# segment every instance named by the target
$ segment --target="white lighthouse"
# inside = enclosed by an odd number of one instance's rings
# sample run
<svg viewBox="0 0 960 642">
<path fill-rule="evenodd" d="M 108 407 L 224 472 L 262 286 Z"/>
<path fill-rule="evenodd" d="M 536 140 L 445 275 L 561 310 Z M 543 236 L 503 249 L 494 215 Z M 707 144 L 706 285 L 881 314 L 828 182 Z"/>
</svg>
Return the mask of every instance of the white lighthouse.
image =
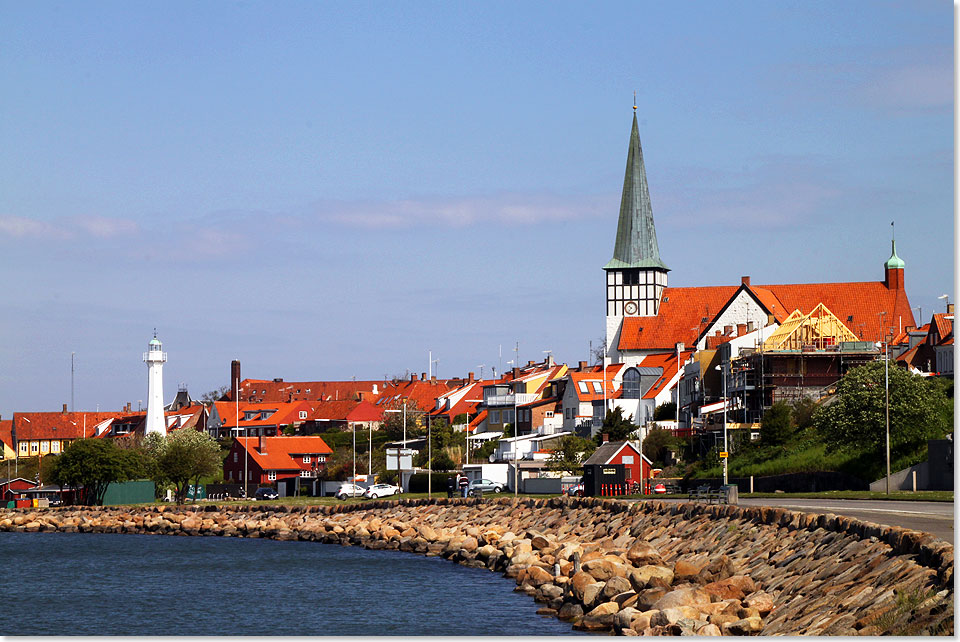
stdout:
<svg viewBox="0 0 960 642">
<path fill-rule="evenodd" d="M 154 432 L 166 437 L 166 428 L 164 414 L 162 373 L 163 364 L 166 360 L 166 354 L 162 350 L 162 343 L 158 340 L 155 330 L 153 339 L 149 343 L 147 352 L 143 356 L 143 360 L 148 364 L 148 382 L 147 409 L 145 435 Z"/>
</svg>

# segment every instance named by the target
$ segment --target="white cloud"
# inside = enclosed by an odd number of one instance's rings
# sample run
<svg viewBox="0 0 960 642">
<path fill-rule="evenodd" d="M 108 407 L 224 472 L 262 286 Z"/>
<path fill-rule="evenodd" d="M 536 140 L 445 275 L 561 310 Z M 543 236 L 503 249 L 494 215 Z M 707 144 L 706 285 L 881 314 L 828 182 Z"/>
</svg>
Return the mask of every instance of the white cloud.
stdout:
<svg viewBox="0 0 960 642">
<path fill-rule="evenodd" d="M 14 238 L 56 241 L 89 238 L 98 238 L 105 239 L 136 234 L 140 228 L 136 223 L 123 219 L 116 219 L 94 216 L 88 216 L 56 219 L 52 221 L 47 221 L 15 216 L 0 216 L 0 237 L 5 236 Z"/>
<path fill-rule="evenodd" d="M 371 229 L 421 227 L 465 227 L 479 224 L 514 225 L 532 225 L 596 217 L 608 214 L 612 197 L 501 194 L 493 196 L 407 199 L 392 201 L 327 201 L 316 203 L 305 218 L 310 220 Z"/>
<path fill-rule="evenodd" d="M 140 228 L 138 224 L 132 221 L 121 219 L 116 219 L 94 216 L 88 217 L 77 217 L 70 220 L 71 224 L 82 232 L 91 236 L 99 238 L 108 238 L 136 234 Z"/>
</svg>

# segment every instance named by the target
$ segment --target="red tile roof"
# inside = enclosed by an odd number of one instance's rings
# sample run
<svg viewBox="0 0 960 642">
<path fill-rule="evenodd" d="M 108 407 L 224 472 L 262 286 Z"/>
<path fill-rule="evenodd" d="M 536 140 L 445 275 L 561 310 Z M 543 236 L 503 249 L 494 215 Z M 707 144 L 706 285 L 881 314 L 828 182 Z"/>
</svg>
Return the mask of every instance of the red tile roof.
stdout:
<svg viewBox="0 0 960 642">
<path fill-rule="evenodd" d="M 104 412 L 32 412 L 22 413 L 18 412 L 13 415 L 14 429 L 17 440 L 56 439 L 76 439 L 95 436 L 97 426 L 106 421 L 113 420 L 122 413 Z"/>
<path fill-rule="evenodd" d="M 742 286 L 750 290 L 762 305 L 780 321 L 796 308 L 806 315 L 822 302 L 853 332 L 864 341 L 880 341 L 883 333 L 898 332 L 900 328 L 915 324 L 907 295 L 903 289 L 890 289 L 882 282 L 853 282 L 847 283 L 786 284 L 780 285 Z M 620 350 L 674 350 L 676 342 L 681 341 L 688 345 L 694 345 L 699 337 L 739 290 L 740 286 L 712 286 L 714 287 L 665 288 L 657 317 L 625 317 L 618 346 Z M 887 332 L 881 332 L 881 312 L 886 311 L 882 324 Z"/>
<path fill-rule="evenodd" d="M 383 410 L 371 403 L 365 400 L 357 404 L 348 414 L 345 419 L 350 422 L 377 422 L 383 420 Z"/>
<path fill-rule="evenodd" d="M 264 437 L 265 443 L 265 453 L 258 451 L 259 438 L 249 437 L 240 437 L 235 440 L 241 449 L 245 449 L 253 460 L 264 470 L 282 470 L 301 469 L 303 465 L 297 460 L 304 455 L 327 455 L 333 452 L 320 436 L 280 436 L 276 437 Z"/>
<path fill-rule="evenodd" d="M 611 365 L 606 368 L 605 379 L 605 385 L 601 387 L 601 392 L 596 392 L 592 382 L 600 383 L 604 376 L 602 367 L 597 368 L 596 371 L 569 371 L 569 381 L 581 402 L 587 402 L 598 400 L 619 398 L 622 391 L 614 387 L 614 379 L 617 373 L 626 365 L 621 363 Z M 579 386 L 579 382 L 585 382 L 588 392 L 583 392 Z M 604 386 L 607 394 L 604 394 Z"/>
<path fill-rule="evenodd" d="M 677 355 L 675 353 L 647 355 L 638 365 L 640 367 L 658 367 L 663 368 L 663 372 L 661 376 L 646 392 L 643 396 L 644 399 L 650 399 L 654 398 L 665 390 L 664 386 L 673 378 L 677 376 Z M 680 356 L 680 362 L 681 364 L 693 354 L 693 350 L 682 352 Z"/>
<path fill-rule="evenodd" d="M 12 449 L 13 447 L 12 434 L 13 420 L 2 420 L 0 423 L 0 441 L 8 447 Z M 0 453 L 2 453 L 2 448 L 0 448 Z"/>
</svg>

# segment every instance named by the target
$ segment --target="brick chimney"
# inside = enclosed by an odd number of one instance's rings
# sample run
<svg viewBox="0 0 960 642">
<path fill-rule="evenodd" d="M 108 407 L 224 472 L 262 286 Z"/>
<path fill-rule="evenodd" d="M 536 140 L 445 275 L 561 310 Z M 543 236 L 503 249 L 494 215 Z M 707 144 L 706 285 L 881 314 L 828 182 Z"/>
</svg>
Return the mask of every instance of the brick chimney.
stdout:
<svg viewBox="0 0 960 642">
<path fill-rule="evenodd" d="M 231 397 L 237 392 L 239 384 L 241 380 L 241 365 L 239 360 L 233 360 L 231 363 L 230 375 Z"/>
<path fill-rule="evenodd" d="M 607 433 L 602 433 L 602 443 L 608 443 L 609 441 L 609 434 Z"/>
<path fill-rule="evenodd" d="M 468 375 L 468 383 L 470 383 L 474 382 L 474 372 L 469 372 Z"/>
<path fill-rule="evenodd" d="M 435 375 L 432 375 L 430 378 L 430 383 L 435 385 L 437 381 Z"/>
<path fill-rule="evenodd" d="M 64 403 L 62 406 L 62 413 L 67 413 L 68 409 L 68 404 Z"/>
<path fill-rule="evenodd" d="M 266 435 L 260 434 L 258 440 L 258 445 L 257 449 L 260 454 L 265 454 L 267 450 L 266 445 Z"/>
<path fill-rule="evenodd" d="M 368 394 L 364 391 L 358 391 L 357 395 L 360 402 L 362 402 L 366 400 L 366 395 Z"/>
<path fill-rule="evenodd" d="M 743 276 L 742 275 L 741 280 L 742 285 L 749 287 L 750 287 L 750 276 Z"/>
<path fill-rule="evenodd" d="M 948 303 L 946 307 L 947 307 L 947 314 L 949 315 L 953 315 L 954 313 L 954 304 L 950 303 Z"/>
<path fill-rule="evenodd" d="M 745 334 L 747 330 L 747 324 L 745 323 L 739 323 L 741 324 L 737 324 L 737 336 L 741 336 Z"/>
<path fill-rule="evenodd" d="M 420 378 L 421 381 L 427 381 L 427 373 L 421 373 Z"/>
<path fill-rule="evenodd" d="M 418 376 L 414 373 L 411 373 L 410 376 L 410 380 L 411 382 L 415 382 L 418 380 Z"/>
<path fill-rule="evenodd" d="M 531 366 L 535 364 L 535 361 L 531 360 L 529 360 L 527 364 L 529 366 Z"/>
<path fill-rule="evenodd" d="M 587 370 L 587 361 L 579 361 L 578 364 L 578 370 L 583 371 Z"/>
<path fill-rule="evenodd" d="M 733 325 L 725 325 L 724 328 L 723 333 L 725 336 L 729 336 L 733 334 Z"/>
<path fill-rule="evenodd" d="M 517 367 L 513 367 L 512 370 L 512 375 L 514 380 L 518 379 L 519 377 L 519 370 L 521 370 Z"/>
</svg>

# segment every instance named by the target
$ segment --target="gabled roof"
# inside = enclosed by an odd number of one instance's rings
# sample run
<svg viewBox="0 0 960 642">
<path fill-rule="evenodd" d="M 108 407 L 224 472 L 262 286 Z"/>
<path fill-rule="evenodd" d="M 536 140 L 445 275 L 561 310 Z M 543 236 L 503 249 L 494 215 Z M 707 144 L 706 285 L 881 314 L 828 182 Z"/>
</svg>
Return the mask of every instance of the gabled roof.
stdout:
<svg viewBox="0 0 960 642">
<path fill-rule="evenodd" d="M 904 289 L 888 288 L 882 281 L 871 282 L 790 284 L 751 286 L 747 288 L 765 308 L 781 322 L 795 309 L 807 315 L 820 304 L 825 305 L 860 341 L 881 341 L 884 334 L 896 333 L 900 327 L 916 324 Z M 623 322 L 618 348 L 622 351 L 641 350 L 673 350 L 678 340 L 692 346 L 716 319 L 718 314 L 739 291 L 741 286 L 711 286 L 707 287 L 669 287 L 664 289 L 658 314 L 652 317 L 626 317 Z M 882 319 L 881 331 L 881 312 L 886 312 Z"/>
<path fill-rule="evenodd" d="M 668 353 L 648 355 L 638 364 L 638 368 L 656 368 L 661 369 L 661 373 L 659 377 L 648 390 L 644 392 L 643 399 L 653 399 L 664 390 L 666 385 L 674 378 L 678 376 L 677 357 L 675 353 Z M 694 352 L 690 350 L 681 353 L 680 358 L 681 365 Z M 682 367 L 680 371 L 682 375 Z"/>
<path fill-rule="evenodd" d="M 936 345 L 951 334 L 953 329 L 953 314 L 939 313 L 935 313 L 932 318 L 928 335 L 932 344 Z"/>
<path fill-rule="evenodd" d="M 837 345 L 842 342 L 852 342 L 858 339 L 826 306 L 820 303 L 807 315 L 795 309 L 781 325 L 762 345 L 765 352 L 781 350 L 800 350 L 805 345 L 813 345 L 820 349 Z"/>
<path fill-rule="evenodd" d="M 356 405 L 346 416 L 347 421 L 352 422 L 374 422 L 383 420 L 383 410 L 365 400 Z"/>
<path fill-rule="evenodd" d="M 641 456 L 644 462 L 651 463 L 649 459 L 644 456 L 628 441 L 622 441 L 620 442 L 610 442 L 604 443 L 594 451 L 594 452 L 588 459 L 583 462 L 584 465 L 603 464 L 607 464 L 619 454 L 623 449 L 628 449 Z"/>
<path fill-rule="evenodd" d="M 97 427 L 118 417 L 122 413 L 102 412 L 16 412 L 13 417 L 14 424 L 13 429 L 17 440 L 54 439 L 76 439 L 97 436 Z"/>
<path fill-rule="evenodd" d="M 259 438 L 249 437 L 239 437 L 235 441 L 241 449 L 246 450 L 252 459 L 264 470 L 281 470 L 302 469 L 301 462 L 296 459 L 305 455 L 328 455 L 333 452 L 320 436 L 280 436 L 276 437 L 264 437 L 266 451 L 262 453 L 258 450 Z"/>
</svg>

